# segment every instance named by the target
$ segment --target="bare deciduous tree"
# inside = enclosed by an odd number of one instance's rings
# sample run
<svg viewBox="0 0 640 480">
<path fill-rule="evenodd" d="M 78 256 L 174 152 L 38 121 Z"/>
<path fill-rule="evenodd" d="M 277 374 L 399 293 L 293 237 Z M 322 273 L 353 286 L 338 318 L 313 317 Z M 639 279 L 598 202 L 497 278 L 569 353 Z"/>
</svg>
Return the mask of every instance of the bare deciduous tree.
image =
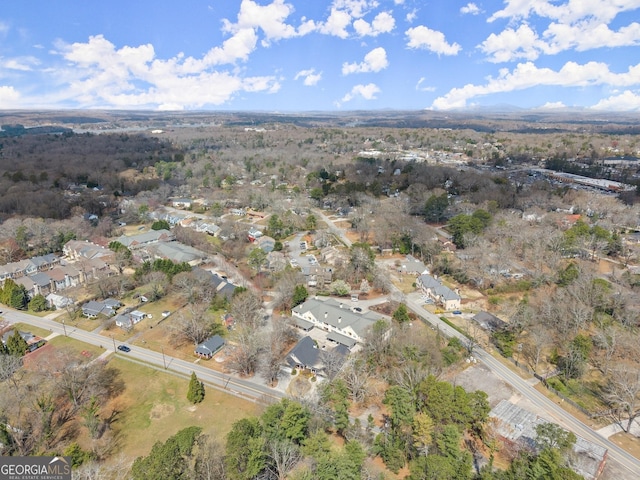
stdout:
<svg viewBox="0 0 640 480">
<path fill-rule="evenodd" d="M 345 365 L 340 374 L 340 378 L 342 378 L 347 386 L 351 398 L 354 403 L 360 403 L 366 400 L 369 394 L 369 381 L 371 376 L 369 372 L 365 367 L 362 360 L 354 359 L 350 359 Z"/>
<path fill-rule="evenodd" d="M 268 443 L 267 448 L 267 453 L 272 462 L 269 468 L 278 480 L 286 480 L 289 474 L 298 464 L 302 457 L 299 447 L 290 441 L 286 440 L 275 440 Z"/>
<path fill-rule="evenodd" d="M 194 467 L 194 478 L 205 480 L 223 480 L 227 477 L 225 469 L 224 458 L 225 452 L 223 443 L 215 437 L 207 435 L 201 435 L 197 440 Z"/>
<path fill-rule="evenodd" d="M 629 432 L 635 419 L 640 416 L 640 369 L 636 367 L 621 367 L 611 371 L 608 383 L 605 392 L 605 399 L 611 407 L 611 415 L 613 419 L 625 432 Z"/>
<path fill-rule="evenodd" d="M 261 321 L 261 309 L 262 305 L 261 301 L 256 294 L 248 290 L 235 295 L 232 299 L 230 311 L 235 321 L 238 325 L 242 326 L 254 331 L 260 327 Z"/>
<path fill-rule="evenodd" d="M 229 357 L 229 368 L 243 376 L 249 376 L 254 374 L 259 365 L 260 355 L 263 349 L 263 338 L 257 330 L 249 328 L 240 324 L 234 332 L 233 342 L 234 344 Z"/>
</svg>

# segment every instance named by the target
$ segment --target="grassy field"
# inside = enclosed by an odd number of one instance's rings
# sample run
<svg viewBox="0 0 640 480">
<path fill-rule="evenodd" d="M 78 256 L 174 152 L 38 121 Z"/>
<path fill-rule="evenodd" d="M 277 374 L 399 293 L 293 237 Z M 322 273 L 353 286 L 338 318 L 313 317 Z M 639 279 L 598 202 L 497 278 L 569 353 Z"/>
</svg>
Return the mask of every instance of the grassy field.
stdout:
<svg viewBox="0 0 640 480">
<path fill-rule="evenodd" d="M 44 338 L 50 335 L 51 333 L 49 330 L 36 327 L 28 324 L 19 323 L 14 324 L 15 329 L 20 331 L 33 333 L 31 334 Z"/>
<path fill-rule="evenodd" d="M 203 433 L 224 437 L 234 422 L 242 418 L 260 413 L 259 407 L 254 403 L 208 388 L 204 401 L 196 406 L 189 403 L 186 398 L 188 380 L 184 379 L 121 359 L 115 358 L 108 363 L 121 372 L 121 379 L 126 383 L 125 391 L 105 408 L 105 415 L 109 415 L 114 409 L 119 412 L 113 425 L 117 440 L 118 450 L 132 459 L 138 456 L 148 454 L 155 441 L 163 441 L 181 429 L 193 425 L 203 427 Z"/>
<path fill-rule="evenodd" d="M 91 359 L 95 358 L 102 354 L 105 350 L 105 348 L 84 343 L 62 335 L 59 335 L 49 341 L 49 344 L 56 348 L 63 348 L 71 350 L 84 357 Z"/>
<path fill-rule="evenodd" d="M 112 456 L 123 455 L 131 460 L 141 455 L 147 455 L 155 441 L 163 441 L 183 428 L 193 425 L 201 426 L 204 433 L 223 438 L 236 420 L 261 413 L 261 407 L 248 401 L 207 387 L 204 402 L 195 406 L 189 403 L 186 398 L 188 380 L 111 355 L 108 365 L 118 370 L 125 387 L 121 394 L 107 402 L 101 413 L 103 418 L 108 417 L 115 411 L 115 420 L 111 425 L 114 436 Z M 46 346 L 29 355 L 29 359 L 37 366 L 37 361 L 46 361 L 47 356 L 60 349 L 71 350 L 77 352 L 78 358 L 89 361 L 98 357 L 105 349 L 81 342 L 72 338 L 61 335 L 52 339 Z M 78 442 L 86 448 L 91 448 L 92 444 L 81 426 Z"/>
</svg>

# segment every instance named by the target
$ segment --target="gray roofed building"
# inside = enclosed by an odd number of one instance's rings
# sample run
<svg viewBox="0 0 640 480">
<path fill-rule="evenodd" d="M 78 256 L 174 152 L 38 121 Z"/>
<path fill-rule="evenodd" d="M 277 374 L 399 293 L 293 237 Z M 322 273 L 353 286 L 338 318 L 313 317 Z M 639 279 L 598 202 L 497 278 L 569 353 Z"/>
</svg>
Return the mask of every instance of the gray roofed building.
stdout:
<svg viewBox="0 0 640 480">
<path fill-rule="evenodd" d="M 474 315 L 473 319 L 484 329 L 491 332 L 498 330 L 502 330 L 508 326 L 508 323 L 504 321 L 496 316 L 488 312 L 482 311 Z"/>
<path fill-rule="evenodd" d="M 424 263 L 418 260 L 411 255 L 406 255 L 405 260 L 401 265 L 402 273 L 416 275 L 429 274 L 428 270 Z"/>
<path fill-rule="evenodd" d="M 224 339 L 219 335 L 214 335 L 198 345 L 195 350 L 194 353 L 199 356 L 205 358 L 210 358 L 222 348 L 225 344 Z"/>
<path fill-rule="evenodd" d="M 536 429 L 538 425 L 549 423 L 535 414 L 520 407 L 506 400 L 503 400 L 490 411 L 489 416 L 498 420 L 496 427 L 497 432 L 504 440 L 514 444 L 520 444 L 535 451 L 537 447 L 536 441 L 537 437 Z M 608 450 L 603 447 L 576 435 L 576 442 L 572 449 L 574 455 L 570 455 L 568 467 L 588 480 L 595 480 L 600 476 L 607 460 Z"/>
<path fill-rule="evenodd" d="M 327 336 L 327 340 L 344 346 L 350 349 L 357 343 L 355 339 L 347 337 L 336 332 L 330 332 Z"/>
<path fill-rule="evenodd" d="M 335 332 L 345 337 L 352 339 L 356 342 L 362 342 L 369 329 L 372 327 L 375 322 L 383 317 L 373 312 L 368 312 L 365 314 L 358 314 L 351 311 L 349 307 L 333 299 L 321 300 L 314 298 L 308 300 L 292 309 L 292 315 L 297 318 L 303 319 L 328 332 Z"/>
<path fill-rule="evenodd" d="M 310 336 L 305 336 L 297 343 L 287 355 L 285 360 L 288 365 L 292 368 L 304 369 L 309 370 L 313 373 L 322 374 L 325 367 L 323 356 L 323 352 L 331 353 L 335 352 L 342 360 L 346 360 L 349 351 L 341 346 L 328 350 L 319 349 L 314 340 Z"/>
<path fill-rule="evenodd" d="M 125 329 L 129 329 L 141 321 L 146 317 L 145 313 L 138 310 L 134 310 L 127 313 L 118 314 L 115 318 L 115 324 L 119 327 Z"/>
<path fill-rule="evenodd" d="M 52 268 L 56 265 L 60 263 L 60 258 L 53 254 L 47 254 L 42 256 L 36 256 L 29 259 L 36 267 L 40 271 L 48 270 Z"/>
<path fill-rule="evenodd" d="M 176 237 L 168 230 L 162 229 L 160 230 L 152 230 L 132 236 L 122 236 L 115 240 L 130 249 L 136 249 L 152 243 L 171 241 Z"/>
<path fill-rule="evenodd" d="M 428 295 L 436 302 L 443 306 L 447 310 L 452 310 L 459 309 L 461 305 L 461 298 L 459 294 L 443 284 L 438 280 L 430 275 L 426 274 L 423 274 L 418 277 L 416 284 Z"/>
<path fill-rule="evenodd" d="M 255 242 L 258 247 L 264 251 L 268 253 L 273 251 L 275 246 L 275 239 L 269 236 L 262 236 L 258 238 L 257 238 Z"/>
<path fill-rule="evenodd" d="M 207 254 L 199 250 L 179 242 L 172 241 L 170 242 L 161 242 L 144 247 L 146 252 L 153 258 L 168 259 L 176 263 L 187 263 L 193 266 L 199 265 L 207 256 Z"/>
<path fill-rule="evenodd" d="M 92 300 L 82 305 L 82 311 L 83 315 L 90 318 L 94 318 L 101 314 L 109 317 L 114 315 L 114 309 L 106 305 L 102 302 Z"/>
</svg>

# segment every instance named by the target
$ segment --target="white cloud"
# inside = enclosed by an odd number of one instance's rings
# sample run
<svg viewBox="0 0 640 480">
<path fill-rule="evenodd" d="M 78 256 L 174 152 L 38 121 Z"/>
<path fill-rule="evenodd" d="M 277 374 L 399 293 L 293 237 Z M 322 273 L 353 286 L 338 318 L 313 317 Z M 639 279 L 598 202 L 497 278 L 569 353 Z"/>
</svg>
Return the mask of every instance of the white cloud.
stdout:
<svg viewBox="0 0 640 480">
<path fill-rule="evenodd" d="M 487 21 L 492 22 L 500 18 L 517 19 L 527 18 L 532 15 L 559 21 L 563 23 L 572 23 L 587 18 L 607 23 L 616 17 L 618 13 L 635 9 L 640 7 L 640 1 L 636 0 L 569 0 L 561 4 L 555 1 L 543 0 L 505 0 L 506 7 L 494 13 Z"/>
<path fill-rule="evenodd" d="M 548 102 L 543 105 L 539 107 L 539 109 L 550 110 L 561 109 L 566 108 L 566 106 L 562 101 L 559 101 L 555 102 Z"/>
<path fill-rule="evenodd" d="M 629 90 L 625 90 L 623 93 L 601 100 L 596 104 L 591 107 L 591 109 L 609 111 L 640 111 L 640 95 Z"/>
<path fill-rule="evenodd" d="M 152 44 L 133 47 L 126 46 L 118 49 L 102 36 L 91 37 L 87 43 L 77 43 L 57 46 L 68 64 L 68 68 L 60 72 L 63 81 L 69 85 L 67 91 L 57 93 L 65 96 L 65 101 L 74 101 L 81 107 L 144 108 L 201 108 L 207 105 L 221 105 L 240 92 L 276 92 L 280 87 L 278 80 L 271 76 L 243 77 L 237 68 L 230 72 L 213 70 L 214 66 L 221 63 L 229 63 L 246 57 L 255 46 L 255 32 L 251 29 L 241 29 L 221 47 L 216 47 L 199 59 L 179 55 L 165 60 L 157 59 Z"/>
<path fill-rule="evenodd" d="M 425 26 L 412 27 L 405 32 L 409 39 L 407 45 L 409 48 L 420 49 L 426 49 L 438 54 L 449 55 L 456 55 L 462 48 L 456 43 L 448 44 L 443 33 L 438 31 L 432 30 Z"/>
<path fill-rule="evenodd" d="M 468 3 L 468 4 L 460 8 L 460 13 L 465 14 L 477 15 L 481 12 L 480 11 L 479 7 L 474 3 Z"/>
<path fill-rule="evenodd" d="M 430 92 L 435 91 L 435 87 L 431 86 L 424 86 L 423 84 L 425 83 L 426 79 L 425 77 L 421 77 L 417 83 L 415 89 L 419 91 Z"/>
<path fill-rule="evenodd" d="M 20 107 L 20 96 L 19 92 L 15 90 L 14 86 L 0 86 L 0 109 L 15 108 Z M 24 107 L 24 105 L 21 106 Z"/>
<path fill-rule="evenodd" d="M 588 21 L 584 21 L 574 25 L 552 23 L 544 33 L 543 36 L 547 39 L 548 47 L 544 50 L 554 53 L 570 49 L 574 49 L 578 51 L 584 51 L 597 48 L 610 48 L 626 46 L 634 46 L 640 44 L 640 24 L 635 22 L 623 27 L 616 31 L 611 30 L 607 24 Z"/>
<path fill-rule="evenodd" d="M 340 101 L 340 103 L 345 103 L 350 101 L 357 97 L 361 97 L 366 100 L 371 100 L 376 99 L 376 94 L 380 93 L 381 91 L 378 86 L 372 83 L 366 84 L 368 85 L 359 84 L 353 87 L 351 91 L 344 96 Z"/>
<path fill-rule="evenodd" d="M 610 48 L 626 46 L 632 46 L 640 44 L 640 24 L 635 22 L 616 31 L 612 31 L 606 24 L 589 21 L 583 21 L 574 25 L 551 23 L 541 37 L 527 24 L 522 24 L 515 30 L 509 27 L 497 34 L 492 34 L 479 46 L 480 50 L 486 54 L 491 62 L 506 62 L 519 59 L 534 60 L 542 54 L 552 55 L 571 49 L 582 51 L 598 48 Z"/>
<path fill-rule="evenodd" d="M 548 68 L 538 68 L 531 62 L 519 63 L 512 72 L 507 69 L 501 69 L 497 77 L 490 77 L 485 85 L 468 84 L 460 88 L 454 88 L 445 95 L 434 100 L 431 109 L 441 109 L 464 108 L 471 99 L 492 94 L 523 90 L 537 86 L 583 87 L 597 85 L 622 86 L 640 85 L 640 64 L 630 66 L 627 72 L 621 73 L 611 72 L 606 64 L 599 62 L 589 62 L 585 64 L 578 64 L 574 62 L 567 62 L 558 72 Z"/>
<path fill-rule="evenodd" d="M 353 18 L 360 18 L 373 9 L 379 6 L 378 0 L 334 0 L 332 6 L 337 9 L 346 10 Z"/>
<path fill-rule="evenodd" d="M 365 55 L 363 63 L 344 63 L 342 67 L 342 74 L 346 75 L 354 73 L 359 73 L 378 72 L 386 68 L 389 64 L 385 49 L 381 47 L 377 47 Z"/>
<path fill-rule="evenodd" d="M 409 23 L 413 23 L 413 22 L 417 17 L 417 11 L 418 10 L 414 9 L 412 11 L 406 14 L 405 20 Z"/>
<path fill-rule="evenodd" d="M 349 35 L 347 28 L 351 23 L 351 15 L 345 11 L 332 8 L 329 16 L 325 22 L 318 26 L 318 30 L 322 33 L 342 38 L 347 38 Z"/>
<path fill-rule="evenodd" d="M 522 59 L 533 60 L 537 58 L 542 50 L 546 49 L 546 45 L 538 37 L 535 31 L 533 31 L 529 25 L 525 24 L 519 26 L 517 30 L 508 28 L 497 34 L 492 33 L 479 47 L 481 51 L 488 55 L 488 60 L 495 63 L 512 61 L 518 59 Z"/>
<path fill-rule="evenodd" d="M 295 27 L 286 23 L 285 21 L 293 11 L 293 7 L 282 0 L 275 0 L 270 4 L 262 6 L 251 0 L 243 0 L 240 6 L 240 10 L 237 17 L 237 23 L 233 24 L 227 20 L 223 20 L 223 30 L 234 34 L 240 30 L 260 28 L 264 33 L 266 38 L 263 43 L 267 45 L 273 40 L 277 40 L 295 37 L 299 35 Z"/>
<path fill-rule="evenodd" d="M 380 12 L 370 24 L 366 21 L 362 19 L 358 19 L 353 22 L 353 26 L 356 32 L 360 36 L 377 36 L 382 33 L 390 33 L 395 27 L 395 18 L 388 12 Z"/>
<path fill-rule="evenodd" d="M 0 21 L 0 35 L 4 36 L 5 35 L 9 32 L 10 28 L 9 24 L 8 24 L 4 22 Z"/>
<path fill-rule="evenodd" d="M 294 79 L 297 80 L 300 78 L 303 78 L 303 85 L 308 86 L 314 86 L 321 80 L 322 76 L 322 72 L 318 73 L 315 72 L 315 69 L 308 69 L 300 71 L 295 75 Z"/>
<path fill-rule="evenodd" d="M 17 57 L 5 59 L 0 56 L 0 68 L 9 70 L 28 71 L 32 71 L 34 67 L 40 64 L 40 61 L 35 57 L 29 56 L 24 57 Z"/>
</svg>

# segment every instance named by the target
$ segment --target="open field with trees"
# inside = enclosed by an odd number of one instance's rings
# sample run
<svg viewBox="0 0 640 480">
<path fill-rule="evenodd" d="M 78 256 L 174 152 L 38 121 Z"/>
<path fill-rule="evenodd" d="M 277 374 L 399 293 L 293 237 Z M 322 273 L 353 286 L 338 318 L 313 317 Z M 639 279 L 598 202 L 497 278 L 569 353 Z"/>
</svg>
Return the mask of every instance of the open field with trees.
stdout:
<svg viewBox="0 0 640 480">
<path fill-rule="evenodd" d="M 274 388 L 297 375 L 314 395 L 292 398 L 261 408 L 206 388 L 203 398 L 199 383 L 118 359 L 90 364 L 103 350 L 79 347 L 67 337 L 57 337 L 33 357 L 46 364 L 45 374 L 20 365 L 25 345 L 15 336 L 0 357 L 5 364 L 0 415 L 6 455 L 74 451 L 87 468 L 113 468 L 106 478 L 166 468 L 177 478 L 391 478 L 512 479 L 544 471 L 548 478 L 572 478 L 570 448 L 576 439 L 551 427 L 541 428 L 535 448 L 513 450 L 492 430 L 487 395 L 442 381 L 465 368 L 476 347 L 485 346 L 523 367 L 578 406 L 594 424 L 617 424 L 633 447 L 634 423 L 640 415 L 640 206 L 640 130 L 627 117 L 612 118 L 608 125 L 584 118 L 444 116 L 433 113 L 399 115 L 355 114 L 317 116 L 227 114 L 194 116 L 199 126 L 183 126 L 181 116 L 150 114 L 134 118 L 106 112 L 95 115 L 105 128 L 115 122 L 128 133 L 31 135 L 16 127 L 0 139 L 0 265 L 22 265 L 46 254 L 63 257 L 63 247 L 75 239 L 102 248 L 105 268 L 82 266 L 86 280 L 63 290 L 75 303 L 58 309 L 57 321 L 74 328 L 101 331 L 107 348 L 116 341 L 190 360 L 199 345 L 218 334 L 225 345 L 209 365 L 230 375 Z M 353 314 L 379 313 L 363 333 L 353 330 L 346 356 L 338 356 L 320 337 L 311 341 L 323 368 L 287 364 L 287 355 L 306 334 L 291 311 L 311 299 L 332 297 Z M 42 286 L 6 267 L 0 302 L 15 309 L 50 314 Z M 420 322 L 408 306 L 411 297 L 466 335 L 465 340 L 448 339 Z M 123 304 L 114 315 L 82 316 L 82 304 L 112 298 Z M 426 271 L 461 302 L 451 309 L 419 280 Z M 561 180 L 553 172 L 571 173 L 605 182 L 597 188 Z M 143 316 L 119 327 L 115 320 L 134 311 Z M 63 123 L 80 131 L 90 126 L 67 118 Z M 6 122 L 26 123 L 28 117 L 17 113 Z M 162 231 L 172 238 L 143 244 Z M 161 249 L 170 245 L 181 245 L 177 253 Z M 79 264 L 67 254 L 63 266 Z M 33 263 L 34 273 L 49 270 Z"/>
</svg>

